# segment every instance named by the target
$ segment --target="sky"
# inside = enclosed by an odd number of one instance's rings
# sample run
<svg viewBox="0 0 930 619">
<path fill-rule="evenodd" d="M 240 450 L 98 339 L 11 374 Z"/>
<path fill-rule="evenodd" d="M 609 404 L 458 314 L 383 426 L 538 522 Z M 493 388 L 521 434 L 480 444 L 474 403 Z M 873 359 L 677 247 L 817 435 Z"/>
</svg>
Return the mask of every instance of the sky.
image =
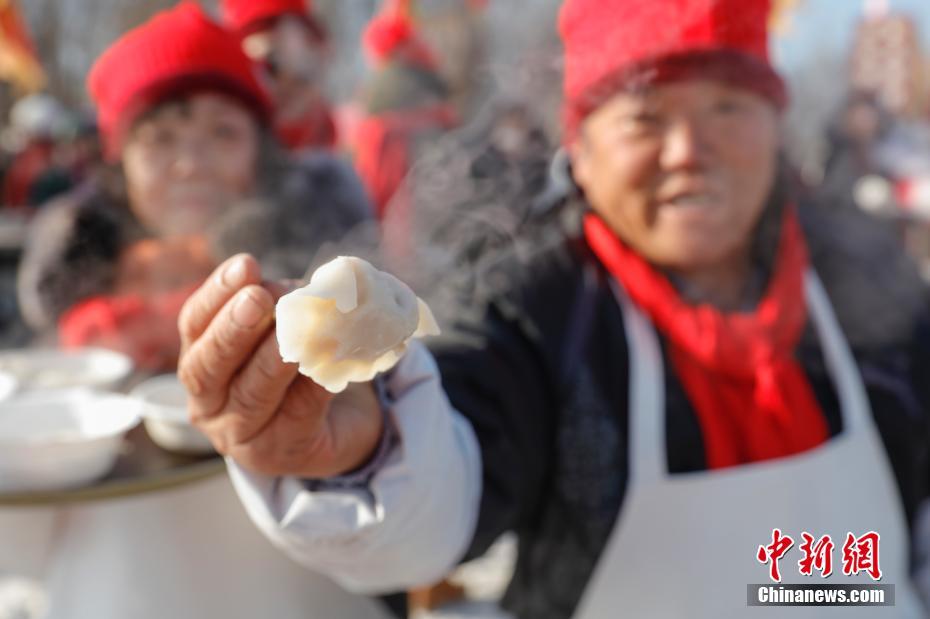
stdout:
<svg viewBox="0 0 930 619">
<path fill-rule="evenodd" d="M 785 72 L 792 73 L 803 63 L 805 57 L 822 52 L 845 53 L 849 48 L 856 25 L 863 13 L 863 5 L 867 2 L 879 2 L 883 0 L 800 0 L 800 4 L 793 14 L 790 27 L 784 35 L 776 37 L 772 44 L 775 61 Z M 914 17 L 924 50 L 930 58 L 930 0 L 885 0 L 891 11 L 904 13 Z"/>
</svg>

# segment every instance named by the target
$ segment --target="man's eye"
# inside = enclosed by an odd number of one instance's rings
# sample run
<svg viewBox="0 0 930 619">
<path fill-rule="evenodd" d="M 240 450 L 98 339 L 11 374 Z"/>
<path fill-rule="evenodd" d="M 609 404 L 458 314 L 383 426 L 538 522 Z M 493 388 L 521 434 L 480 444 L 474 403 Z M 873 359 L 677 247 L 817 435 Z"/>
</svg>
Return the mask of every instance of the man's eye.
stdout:
<svg viewBox="0 0 930 619">
<path fill-rule="evenodd" d="M 175 132 L 170 130 L 159 130 L 154 134 L 154 139 L 157 144 L 170 144 L 174 143 L 175 139 Z"/>
<path fill-rule="evenodd" d="M 662 120 L 657 114 L 645 112 L 628 115 L 622 118 L 621 125 L 623 129 L 629 132 L 639 133 L 653 131 L 661 126 Z"/>
<path fill-rule="evenodd" d="M 715 112 L 726 114 L 736 113 L 740 112 L 744 109 L 744 105 L 740 101 L 729 99 L 724 99 L 716 102 L 713 108 Z"/>
<path fill-rule="evenodd" d="M 151 146 L 159 146 L 173 144 L 174 136 L 174 132 L 168 129 L 150 126 L 148 127 L 141 127 L 137 130 L 136 135 L 137 139 L 143 144 Z"/>
<path fill-rule="evenodd" d="M 235 140 L 239 139 L 241 132 L 239 128 L 230 124 L 219 124 L 214 126 L 213 131 L 214 138 L 215 137 L 222 140 Z"/>
</svg>

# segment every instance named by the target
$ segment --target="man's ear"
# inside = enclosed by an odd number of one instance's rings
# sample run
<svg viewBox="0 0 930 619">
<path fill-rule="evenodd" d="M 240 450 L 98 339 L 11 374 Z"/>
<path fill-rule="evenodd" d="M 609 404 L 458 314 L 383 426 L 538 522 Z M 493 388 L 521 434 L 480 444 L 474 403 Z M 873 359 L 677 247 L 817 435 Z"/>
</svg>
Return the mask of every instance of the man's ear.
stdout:
<svg viewBox="0 0 930 619">
<path fill-rule="evenodd" d="M 587 141 L 585 136 L 583 127 L 579 127 L 572 139 L 567 145 L 567 150 L 571 164 L 571 172 L 576 184 L 583 190 L 586 186 L 591 174 L 590 165 L 590 146 Z"/>
</svg>

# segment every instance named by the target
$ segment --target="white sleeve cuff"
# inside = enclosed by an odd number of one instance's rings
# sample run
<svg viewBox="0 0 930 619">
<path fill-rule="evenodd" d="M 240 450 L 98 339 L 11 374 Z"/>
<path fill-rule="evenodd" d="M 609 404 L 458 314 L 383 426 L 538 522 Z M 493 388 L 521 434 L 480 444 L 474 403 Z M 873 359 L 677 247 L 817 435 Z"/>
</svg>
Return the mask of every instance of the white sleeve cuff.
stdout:
<svg viewBox="0 0 930 619">
<path fill-rule="evenodd" d="M 452 408 L 442 388 L 436 363 L 423 345 L 415 340 L 385 382 L 392 401 L 389 412 L 401 439 L 366 487 L 310 490 L 302 478 L 268 477 L 249 472 L 226 458 L 231 479 L 251 519 L 271 541 L 298 562 L 332 577 L 346 588 L 358 592 L 382 592 L 429 584 L 441 579 L 463 556 L 474 533 L 481 494 L 481 462 L 479 446 L 469 423 Z"/>
</svg>

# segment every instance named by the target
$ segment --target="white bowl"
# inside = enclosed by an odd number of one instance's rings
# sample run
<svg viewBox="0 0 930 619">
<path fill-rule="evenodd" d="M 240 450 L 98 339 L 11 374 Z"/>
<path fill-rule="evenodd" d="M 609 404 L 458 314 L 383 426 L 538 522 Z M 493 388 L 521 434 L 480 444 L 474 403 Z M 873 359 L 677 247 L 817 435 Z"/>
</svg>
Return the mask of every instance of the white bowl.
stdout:
<svg viewBox="0 0 930 619">
<path fill-rule="evenodd" d="M 14 396 L 19 386 L 19 382 L 11 373 L 0 371 L 0 402 L 7 400 Z"/>
<path fill-rule="evenodd" d="M 72 350 L 44 349 L 20 349 L 0 351 L 0 371 L 13 375 L 22 391 L 37 391 L 78 387 L 86 387 L 100 389 L 113 389 L 130 374 L 133 368 L 132 360 L 127 355 L 100 348 L 84 348 Z"/>
<path fill-rule="evenodd" d="M 0 492 L 52 491 L 85 485 L 109 473 L 118 457 L 123 435 L 138 423 L 140 418 L 140 404 L 129 397 L 80 389 L 29 395 L 0 403 Z"/>
<path fill-rule="evenodd" d="M 187 407 L 187 392 L 175 375 L 163 375 L 148 380 L 140 384 L 130 394 L 142 403 L 142 412 L 145 427 L 151 439 L 162 448 L 172 451 L 192 454 L 211 453 L 214 449 L 208 438 L 189 422 Z"/>
</svg>

